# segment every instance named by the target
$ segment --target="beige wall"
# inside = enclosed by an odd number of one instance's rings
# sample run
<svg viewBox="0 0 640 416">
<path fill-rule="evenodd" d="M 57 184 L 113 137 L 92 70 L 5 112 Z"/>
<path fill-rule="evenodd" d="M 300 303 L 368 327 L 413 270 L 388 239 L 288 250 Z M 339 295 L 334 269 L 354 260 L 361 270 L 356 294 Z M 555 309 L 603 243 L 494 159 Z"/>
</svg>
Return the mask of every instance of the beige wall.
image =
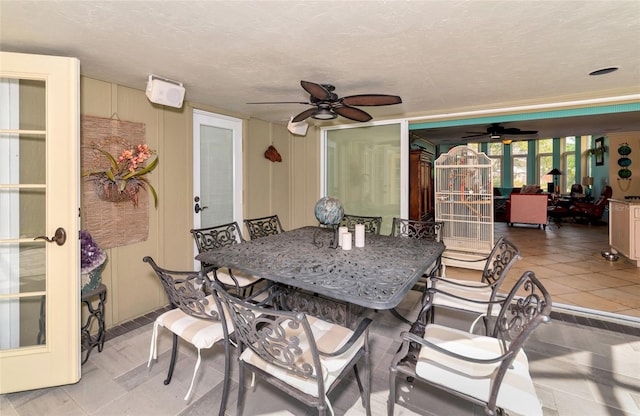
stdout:
<svg viewBox="0 0 640 416">
<path fill-rule="evenodd" d="M 193 267 L 193 246 L 191 234 L 193 206 L 192 195 L 192 109 L 196 108 L 240 118 L 244 117 L 213 108 L 188 102 L 180 109 L 150 104 L 143 91 L 95 79 L 81 77 L 81 114 L 107 118 L 116 113 L 120 120 L 145 123 L 146 129 L 146 141 L 150 148 L 158 150 L 159 164 L 149 177 L 159 196 L 158 208 L 149 207 L 149 237 L 147 241 L 107 250 L 109 260 L 103 274 L 103 283 L 107 286 L 106 321 L 108 327 L 130 320 L 167 304 L 162 287 L 148 265 L 142 262 L 143 256 L 150 255 L 163 267 L 187 270 Z M 291 136 L 284 125 L 278 125 L 245 117 L 243 145 L 244 165 L 244 217 L 248 218 L 276 214 L 280 216 L 285 230 L 315 223 L 313 208 L 319 196 L 319 131 L 311 127 L 306 137 Z M 264 152 L 271 143 L 277 148 L 283 159 L 280 163 L 271 162 L 264 157 Z"/>
<path fill-rule="evenodd" d="M 181 110 L 149 103 L 143 91 L 82 76 L 81 81 L 81 115 L 109 117 L 116 113 L 121 120 L 145 123 L 148 145 L 158 151 L 159 167 L 149 176 L 160 197 L 157 210 L 150 206 L 149 237 L 147 241 L 107 250 L 109 258 L 102 280 L 108 287 L 106 322 L 109 327 L 140 316 L 166 304 L 166 299 L 160 284 L 142 259 L 146 254 L 152 256 L 162 266 L 174 269 L 189 269 L 193 267 L 192 239 L 189 231 L 192 226 L 192 110 L 196 108 L 244 119 L 243 153 L 244 157 L 244 217 L 248 218 L 276 214 L 280 216 L 285 230 L 315 223 L 313 208 L 320 195 L 320 130 L 311 126 L 306 137 L 291 136 L 284 126 L 229 113 L 219 109 L 187 102 Z M 610 133 L 611 178 L 617 178 L 617 146 L 626 140 L 637 153 L 640 146 L 640 133 Z M 633 186 L 625 195 L 640 195 L 640 155 L 632 153 Z M 284 161 L 274 163 L 263 157 L 268 145 L 274 145 Z M 615 197 L 623 196 L 616 183 L 611 179 Z"/>
</svg>

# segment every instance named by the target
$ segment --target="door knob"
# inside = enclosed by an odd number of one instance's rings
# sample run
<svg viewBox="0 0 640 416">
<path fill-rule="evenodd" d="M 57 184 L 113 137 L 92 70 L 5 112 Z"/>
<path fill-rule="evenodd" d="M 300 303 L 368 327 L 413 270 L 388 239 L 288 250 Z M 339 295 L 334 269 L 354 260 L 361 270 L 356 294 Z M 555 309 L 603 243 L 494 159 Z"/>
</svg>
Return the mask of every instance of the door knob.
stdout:
<svg viewBox="0 0 640 416">
<path fill-rule="evenodd" d="M 197 195 L 194 199 L 194 200 L 196 203 L 194 209 L 196 214 L 203 210 L 208 208 L 208 206 L 202 206 L 202 208 L 199 204 L 200 199 Z"/>
<path fill-rule="evenodd" d="M 61 227 L 60 227 L 56 229 L 54 236 L 50 238 L 46 236 L 39 236 L 34 238 L 34 240 L 37 240 L 42 239 L 48 242 L 54 242 L 58 245 L 61 246 L 66 242 L 66 231 Z"/>
<path fill-rule="evenodd" d="M 206 206 L 200 207 L 199 203 L 196 203 L 194 209 L 196 214 L 203 210 L 208 208 L 208 206 Z"/>
</svg>

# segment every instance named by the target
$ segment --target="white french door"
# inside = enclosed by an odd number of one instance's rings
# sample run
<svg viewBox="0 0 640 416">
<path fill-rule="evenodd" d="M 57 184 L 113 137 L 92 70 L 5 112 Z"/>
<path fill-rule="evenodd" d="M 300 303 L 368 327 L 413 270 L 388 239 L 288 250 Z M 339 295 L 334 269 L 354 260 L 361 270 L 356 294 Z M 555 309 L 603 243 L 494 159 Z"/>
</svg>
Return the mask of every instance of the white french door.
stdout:
<svg viewBox="0 0 640 416">
<path fill-rule="evenodd" d="M 80 303 L 78 234 L 79 220 L 79 61 L 74 58 L 57 57 L 0 52 L 0 393 L 5 393 L 73 383 L 80 379 Z"/>
<path fill-rule="evenodd" d="M 194 228 L 207 227 L 237 221 L 242 226 L 242 120 L 194 109 L 193 118 L 193 185 Z M 201 265 L 196 261 L 195 265 L 198 269 Z M 194 253 L 198 252 L 194 244 Z"/>
</svg>

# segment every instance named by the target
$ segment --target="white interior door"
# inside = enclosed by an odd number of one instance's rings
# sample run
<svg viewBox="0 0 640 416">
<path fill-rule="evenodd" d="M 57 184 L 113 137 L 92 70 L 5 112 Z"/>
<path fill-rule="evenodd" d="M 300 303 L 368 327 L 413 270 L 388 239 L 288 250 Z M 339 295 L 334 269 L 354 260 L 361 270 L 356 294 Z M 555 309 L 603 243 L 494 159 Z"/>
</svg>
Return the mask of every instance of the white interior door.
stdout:
<svg viewBox="0 0 640 416">
<path fill-rule="evenodd" d="M 193 191 L 194 215 L 193 223 L 195 228 L 205 227 L 223 224 L 236 221 L 242 226 L 242 120 L 223 116 L 194 109 L 193 119 L 194 143 L 193 142 L 194 187 Z M 200 267 L 199 262 L 195 262 L 196 268 Z M 198 252 L 194 244 L 194 253 Z"/>
<path fill-rule="evenodd" d="M 78 59 L 0 52 L 0 394 L 77 382 L 80 377 L 80 303 L 78 234 L 79 224 L 79 65 Z"/>
</svg>

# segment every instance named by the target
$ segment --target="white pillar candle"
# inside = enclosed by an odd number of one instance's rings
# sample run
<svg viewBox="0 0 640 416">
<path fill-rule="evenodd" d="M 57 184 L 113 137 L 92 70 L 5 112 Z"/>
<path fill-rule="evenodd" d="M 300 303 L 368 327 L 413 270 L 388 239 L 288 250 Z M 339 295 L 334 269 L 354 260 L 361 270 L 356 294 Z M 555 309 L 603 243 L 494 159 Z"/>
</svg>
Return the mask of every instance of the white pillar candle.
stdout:
<svg viewBox="0 0 640 416">
<path fill-rule="evenodd" d="M 345 250 L 351 250 L 352 248 L 352 233 L 348 232 L 342 234 L 342 249 Z"/>
<path fill-rule="evenodd" d="M 348 228 L 345 226 L 340 226 L 338 229 L 338 245 L 341 246 L 342 246 L 342 238 L 343 234 L 348 232 Z"/>
<path fill-rule="evenodd" d="M 364 247 L 365 245 L 365 226 L 362 224 L 356 224 L 355 227 L 355 247 L 360 248 Z"/>
</svg>

